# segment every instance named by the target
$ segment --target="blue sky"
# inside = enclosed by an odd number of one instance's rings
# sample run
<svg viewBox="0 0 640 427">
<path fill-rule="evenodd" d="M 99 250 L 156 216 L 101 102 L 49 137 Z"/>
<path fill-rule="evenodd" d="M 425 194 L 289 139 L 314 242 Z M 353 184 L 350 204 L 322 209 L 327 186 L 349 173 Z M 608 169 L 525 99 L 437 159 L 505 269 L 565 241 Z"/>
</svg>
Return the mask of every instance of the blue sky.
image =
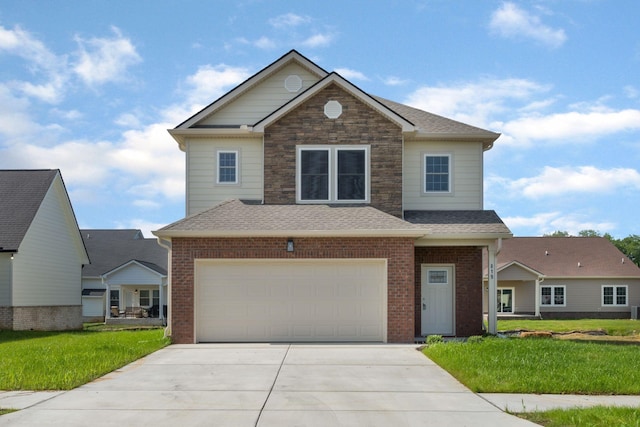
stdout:
<svg viewBox="0 0 640 427">
<path fill-rule="evenodd" d="M 0 168 L 60 168 L 81 228 L 141 228 L 145 233 L 184 217 L 184 155 L 166 131 L 293 48 L 329 71 L 335 70 L 367 92 L 501 133 L 493 149 L 485 154 L 485 209 L 495 209 L 516 236 L 535 236 L 561 229 L 572 233 L 591 228 L 618 238 L 640 233 L 640 2 L 633 0 L 446 1 L 442 0 L 318 1 L 84 1 L 45 2 L 29 0 L 0 0 Z"/>
</svg>

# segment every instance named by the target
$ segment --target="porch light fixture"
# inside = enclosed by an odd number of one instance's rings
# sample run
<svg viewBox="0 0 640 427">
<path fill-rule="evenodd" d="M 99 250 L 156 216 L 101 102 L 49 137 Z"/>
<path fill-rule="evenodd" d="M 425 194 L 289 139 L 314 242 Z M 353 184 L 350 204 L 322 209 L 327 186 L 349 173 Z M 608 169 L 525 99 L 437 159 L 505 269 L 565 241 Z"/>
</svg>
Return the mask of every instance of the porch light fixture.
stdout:
<svg viewBox="0 0 640 427">
<path fill-rule="evenodd" d="M 287 252 L 294 252 L 294 243 L 293 239 L 288 239 L 287 242 Z"/>
</svg>

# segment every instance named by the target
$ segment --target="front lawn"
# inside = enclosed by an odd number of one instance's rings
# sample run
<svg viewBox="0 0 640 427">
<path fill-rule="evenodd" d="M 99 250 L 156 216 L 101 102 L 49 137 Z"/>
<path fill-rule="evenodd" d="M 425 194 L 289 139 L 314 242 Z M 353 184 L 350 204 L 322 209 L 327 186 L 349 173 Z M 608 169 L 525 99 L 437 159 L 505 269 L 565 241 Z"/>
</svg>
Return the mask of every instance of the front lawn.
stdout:
<svg viewBox="0 0 640 427">
<path fill-rule="evenodd" d="M 640 335 L 640 321 L 627 319 L 591 319 L 569 320 L 545 320 L 531 319 L 527 320 L 515 319 L 499 320 L 497 324 L 498 331 L 512 331 L 517 330 L 540 331 L 548 331 L 558 333 L 565 333 L 575 331 L 601 331 L 611 336 L 629 336 Z"/>
<path fill-rule="evenodd" d="M 640 426 L 640 408 L 614 407 L 595 406 L 597 407 L 585 408 L 559 409 L 541 412 L 534 412 L 518 414 L 519 417 L 527 419 L 535 423 L 548 427 L 564 427 L 568 426 L 579 427 L 610 426 L 622 427 L 623 426 L 636 427 Z"/>
<path fill-rule="evenodd" d="M 163 329 L 131 330 L 101 332 L 89 331 L 59 332 L 13 331 L 0 331 L 0 390 L 68 390 L 84 384 L 153 352 L 169 344 L 169 340 L 163 337 Z"/>
<path fill-rule="evenodd" d="M 490 337 L 481 340 L 467 343 L 453 342 L 433 344 L 424 349 L 424 354 L 441 366 L 474 392 L 499 393 L 599 394 L 640 394 L 640 369 L 638 369 L 638 347 L 586 342 L 575 342 L 551 339 L 533 338 L 522 339 L 518 338 L 505 339 Z"/>
</svg>

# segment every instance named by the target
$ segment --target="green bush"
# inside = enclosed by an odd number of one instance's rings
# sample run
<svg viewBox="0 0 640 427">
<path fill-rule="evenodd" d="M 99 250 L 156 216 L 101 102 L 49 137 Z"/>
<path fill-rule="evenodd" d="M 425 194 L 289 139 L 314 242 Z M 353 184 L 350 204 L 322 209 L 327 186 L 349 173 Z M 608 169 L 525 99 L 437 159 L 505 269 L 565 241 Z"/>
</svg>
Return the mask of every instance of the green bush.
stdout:
<svg viewBox="0 0 640 427">
<path fill-rule="evenodd" d="M 483 336 L 475 335 L 477 336 L 472 336 L 468 337 L 467 342 L 471 344 L 483 342 L 484 338 Z"/>
<path fill-rule="evenodd" d="M 431 345 L 444 342 L 442 335 L 428 335 L 425 342 L 427 345 Z"/>
</svg>

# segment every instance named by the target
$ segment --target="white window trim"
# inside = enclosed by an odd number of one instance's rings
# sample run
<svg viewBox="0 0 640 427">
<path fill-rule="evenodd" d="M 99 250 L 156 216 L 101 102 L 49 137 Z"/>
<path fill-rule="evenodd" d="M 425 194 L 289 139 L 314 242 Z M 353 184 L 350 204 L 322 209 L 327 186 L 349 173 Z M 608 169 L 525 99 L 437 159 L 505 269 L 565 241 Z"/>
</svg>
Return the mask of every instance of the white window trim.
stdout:
<svg viewBox="0 0 640 427">
<path fill-rule="evenodd" d="M 447 195 L 453 195 L 453 153 L 423 152 L 421 158 L 422 166 L 421 185 L 422 195 L 438 195 L 442 196 Z M 427 191 L 426 186 L 426 169 L 427 165 L 426 158 L 428 157 L 448 157 L 449 168 L 448 179 L 448 191 Z"/>
<path fill-rule="evenodd" d="M 566 285 L 540 285 L 540 307 L 566 307 L 567 303 L 567 298 Z M 542 293 L 542 289 L 548 288 L 552 288 L 551 296 L 551 304 L 543 304 Z M 555 288 L 563 288 L 563 304 L 555 304 Z"/>
<path fill-rule="evenodd" d="M 628 285 L 601 285 L 601 307 L 627 307 L 629 304 L 629 300 Z M 604 289 L 610 287 L 614 289 L 613 298 L 613 304 L 605 304 L 604 297 L 605 297 L 604 293 Z M 617 304 L 617 288 L 625 288 L 625 304 Z"/>
<path fill-rule="evenodd" d="M 345 145 L 327 146 L 303 145 L 297 146 L 296 155 L 296 202 L 302 204 L 317 204 L 326 203 L 339 204 L 370 203 L 370 185 L 371 181 L 370 166 L 370 145 Z M 337 200 L 338 188 L 337 169 L 338 156 L 338 152 L 344 150 L 360 150 L 365 152 L 365 199 L 357 200 Z M 328 185 L 329 193 L 328 191 L 329 198 L 325 200 L 310 200 L 302 199 L 301 194 L 301 153 L 306 150 L 321 151 L 325 151 L 329 153 L 328 177 L 329 181 Z"/>
<path fill-rule="evenodd" d="M 498 287 L 497 290 L 499 291 L 510 290 L 511 292 L 511 300 L 512 298 L 511 310 L 510 312 L 500 311 L 498 306 L 498 313 L 511 313 L 511 314 L 515 313 L 515 288 L 513 287 Z"/>
<path fill-rule="evenodd" d="M 224 149 L 216 150 L 216 184 L 223 185 L 235 185 L 239 184 L 240 180 L 240 155 L 239 150 Z M 226 154 L 231 153 L 235 154 L 236 165 L 235 166 L 235 181 L 231 182 L 220 182 L 220 154 Z"/>
</svg>

